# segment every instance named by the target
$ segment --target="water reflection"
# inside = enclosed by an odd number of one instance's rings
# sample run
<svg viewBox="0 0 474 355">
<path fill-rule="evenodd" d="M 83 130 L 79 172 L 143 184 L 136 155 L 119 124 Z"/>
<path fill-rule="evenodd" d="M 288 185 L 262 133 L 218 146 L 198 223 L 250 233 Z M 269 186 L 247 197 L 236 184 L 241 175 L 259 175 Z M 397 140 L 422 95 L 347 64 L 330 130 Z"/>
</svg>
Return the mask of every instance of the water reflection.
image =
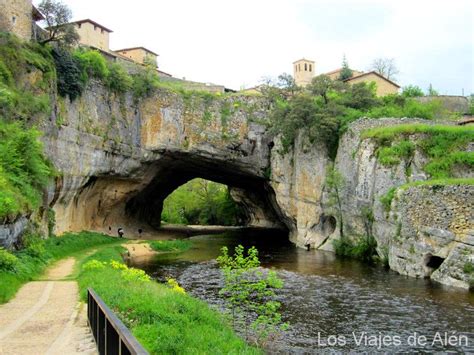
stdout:
<svg viewBox="0 0 474 355">
<path fill-rule="evenodd" d="M 286 283 L 282 293 L 283 312 L 285 320 L 290 322 L 292 328 L 273 344 L 272 352 L 313 353 L 323 351 L 406 351 L 411 350 L 430 351 L 474 351 L 474 294 L 458 290 L 449 289 L 426 280 L 408 278 L 382 268 L 373 267 L 351 260 L 340 260 L 331 253 L 297 249 L 285 237 L 275 233 L 247 233 L 243 235 L 238 233 L 192 237 L 193 247 L 185 253 L 161 255 L 154 260 L 138 265 L 158 279 L 174 276 L 192 294 L 217 307 L 222 307 L 222 302 L 218 295 L 222 280 L 216 264 L 212 260 L 219 256 L 221 246 L 234 247 L 239 244 L 258 247 L 263 267 L 276 269 Z M 455 332 L 469 337 L 469 343 L 446 346 L 439 342 L 432 344 L 432 338 L 438 332 Z M 386 336 L 388 340 L 399 336 L 401 344 L 378 347 L 373 343 L 366 345 L 367 336 Z M 427 346 L 407 344 L 414 332 L 430 337 Z M 333 335 L 345 340 L 345 344 L 339 343 L 329 346 Z"/>
</svg>

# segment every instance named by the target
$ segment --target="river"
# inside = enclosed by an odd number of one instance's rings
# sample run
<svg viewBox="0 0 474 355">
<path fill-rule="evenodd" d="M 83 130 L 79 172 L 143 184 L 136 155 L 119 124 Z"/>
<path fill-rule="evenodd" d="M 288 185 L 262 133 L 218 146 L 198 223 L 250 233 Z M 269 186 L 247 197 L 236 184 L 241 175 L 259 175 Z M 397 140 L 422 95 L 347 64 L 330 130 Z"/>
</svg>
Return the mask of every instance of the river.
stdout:
<svg viewBox="0 0 474 355">
<path fill-rule="evenodd" d="M 184 253 L 159 255 L 156 259 L 136 264 L 158 280 L 164 280 L 168 277 L 174 278 L 192 295 L 217 308 L 222 308 L 222 299 L 217 295 L 223 281 L 214 259 L 220 254 L 220 248 L 225 245 L 232 249 L 238 244 L 257 247 L 263 267 L 275 269 L 284 281 L 284 288 L 279 291 L 284 321 L 290 322 L 290 328 L 271 344 L 269 351 L 273 353 L 301 353 L 346 352 L 352 350 L 357 352 L 376 351 L 388 352 L 431 351 L 474 352 L 474 293 L 462 290 L 450 289 L 427 280 L 405 277 L 380 267 L 366 265 L 357 261 L 337 258 L 334 254 L 320 251 L 308 251 L 294 247 L 284 235 L 279 235 L 275 232 L 244 232 L 190 237 L 192 248 Z"/>
</svg>

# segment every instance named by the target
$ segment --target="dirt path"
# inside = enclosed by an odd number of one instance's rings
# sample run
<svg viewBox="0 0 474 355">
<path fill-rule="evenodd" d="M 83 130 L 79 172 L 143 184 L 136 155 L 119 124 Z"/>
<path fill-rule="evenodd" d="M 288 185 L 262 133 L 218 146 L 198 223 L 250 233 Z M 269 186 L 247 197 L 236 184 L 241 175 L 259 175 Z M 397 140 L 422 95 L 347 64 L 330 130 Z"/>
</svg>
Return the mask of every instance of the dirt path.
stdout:
<svg viewBox="0 0 474 355">
<path fill-rule="evenodd" d="M 0 306 L 0 354 L 96 354 L 95 343 L 87 325 L 86 314 L 86 307 L 79 302 L 78 287 L 76 281 L 57 281 L 65 278 L 71 274 L 74 268 L 75 258 L 68 258 L 59 262 L 47 271 L 45 277 L 46 281 L 29 282 L 21 288 L 15 298 L 6 304 Z"/>
</svg>

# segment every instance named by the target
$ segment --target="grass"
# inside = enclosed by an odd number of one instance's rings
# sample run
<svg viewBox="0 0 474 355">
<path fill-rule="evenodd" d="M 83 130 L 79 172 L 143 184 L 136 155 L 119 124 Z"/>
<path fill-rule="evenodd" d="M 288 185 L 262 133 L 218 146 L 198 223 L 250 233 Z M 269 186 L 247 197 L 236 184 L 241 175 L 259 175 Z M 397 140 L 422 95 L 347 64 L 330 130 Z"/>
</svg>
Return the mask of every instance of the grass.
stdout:
<svg viewBox="0 0 474 355">
<path fill-rule="evenodd" d="M 470 262 L 466 262 L 463 267 L 463 269 L 464 273 L 469 274 L 474 273 L 474 263 Z"/>
<path fill-rule="evenodd" d="M 411 158 L 417 148 L 423 152 L 428 159 L 428 163 L 422 169 L 434 179 L 449 178 L 453 177 L 453 171 L 455 167 L 464 166 L 468 168 L 474 167 L 474 152 L 469 152 L 465 151 L 468 144 L 474 140 L 474 127 L 470 126 L 430 125 L 424 124 L 405 124 L 395 126 L 374 128 L 363 132 L 362 138 L 370 138 L 375 140 L 378 146 L 377 153 L 377 157 L 381 164 L 387 166 L 392 166 L 398 164 L 402 159 L 407 160 Z M 408 140 L 407 138 L 417 133 L 422 136 L 414 142 Z"/>
<path fill-rule="evenodd" d="M 366 262 L 373 262 L 377 257 L 377 250 L 376 252 L 377 242 L 373 236 L 358 236 L 353 240 L 345 236 L 333 242 L 335 250 L 336 255 L 346 257 L 357 259 Z"/>
<path fill-rule="evenodd" d="M 159 240 L 157 241 L 151 241 L 148 243 L 153 250 L 158 251 L 172 251 L 176 252 L 177 251 L 182 252 L 188 250 L 191 246 L 191 242 L 187 240 Z"/>
<path fill-rule="evenodd" d="M 250 354 L 261 353 L 260 350 L 249 346 L 233 332 L 218 312 L 210 309 L 208 305 L 181 292 L 177 292 L 175 288 L 171 288 L 142 277 L 136 279 L 124 278 L 124 274 L 135 275 L 141 275 L 140 271 L 132 269 L 124 270 L 124 266 L 111 265 L 110 260 L 121 261 L 120 255 L 121 247 L 115 247 L 102 250 L 84 260 L 82 270 L 78 279 L 82 299 L 85 300 L 87 287 L 92 287 L 133 333 L 141 344 L 152 354 L 196 354 L 215 353 Z M 99 265 L 97 269 L 89 266 Z"/>
<path fill-rule="evenodd" d="M 12 298 L 21 286 L 25 283 L 39 278 L 48 265 L 62 258 L 83 252 L 94 247 L 113 243 L 117 243 L 117 239 L 112 238 L 102 234 L 90 232 L 82 232 L 77 234 L 69 233 L 61 237 L 54 237 L 47 239 L 44 243 L 44 248 L 45 252 L 40 255 L 33 253 L 27 249 L 18 252 L 12 253 L 18 260 L 14 269 L 10 270 L 0 269 L 0 304 L 6 302 Z"/>
</svg>

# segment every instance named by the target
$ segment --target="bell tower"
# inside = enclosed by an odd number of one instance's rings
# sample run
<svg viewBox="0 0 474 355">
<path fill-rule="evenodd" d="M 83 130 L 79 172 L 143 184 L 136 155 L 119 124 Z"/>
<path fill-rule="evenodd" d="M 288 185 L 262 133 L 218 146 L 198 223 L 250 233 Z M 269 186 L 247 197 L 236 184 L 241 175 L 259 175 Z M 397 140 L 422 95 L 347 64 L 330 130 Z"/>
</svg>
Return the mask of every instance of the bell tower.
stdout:
<svg viewBox="0 0 474 355">
<path fill-rule="evenodd" d="M 315 69 L 314 65 L 315 61 L 308 60 L 303 58 L 303 59 L 298 60 L 293 63 L 294 75 L 295 82 L 297 86 L 301 86 L 304 87 L 308 85 L 311 81 L 314 76 Z"/>
</svg>

